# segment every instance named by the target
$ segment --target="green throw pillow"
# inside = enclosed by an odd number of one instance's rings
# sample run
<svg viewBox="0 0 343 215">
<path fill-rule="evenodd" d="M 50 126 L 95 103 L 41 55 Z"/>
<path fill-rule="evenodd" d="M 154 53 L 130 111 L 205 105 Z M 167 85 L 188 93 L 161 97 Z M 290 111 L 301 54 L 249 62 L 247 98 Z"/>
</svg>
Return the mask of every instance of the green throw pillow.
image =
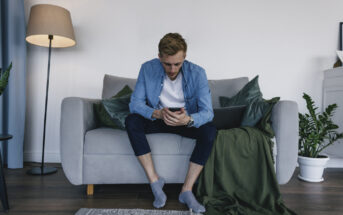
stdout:
<svg viewBox="0 0 343 215">
<path fill-rule="evenodd" d="M 103 126 L 119 129 L 125 129 L 125 119 L 130 112 L 129 109 L 129 105 L 130 99 L 132 92 L 131 88 L 126 85 L 125 87 L 114 96 L 109 99 L 103 99 L 100 103 L 94 104 L 94 109 L 98 120 L 100 125 Z"/>
<path fill-rule="evenodd" d="M 247 107 L 242 120 L 241 126 L 245 126 L 254 127 L 262 118 L 267 112 L 270 108 L 270 104 L 262 98 L 262 94 L 258 82 L 258 76 L 257 76 L 249 82 L 234 96 L 230 98 L 223 96 L 219 97 L 221 107 L 225 107 L 239 105 L 247 105 Z"/>
<path fill-rule="evenodd" d="M 97 124 L 97 127 L 103 127 L 101 126 L 113 128 L 117 129 L 118 127 L 112 120 L 110 116 L 107 112 L 102 103 L 100 102 L 98 103 L 93 104 L 93 107 Z"/>
<path fill-rule="evenodd" d="M 280 97 L 275 97 L 269 100 L 265 100 L 265 103 L 269 104 L 265 111 L 265 113 L 261 119 L 256 125 L 257 129 L 258 128 L 268 136 L 271 138 L 272 138 L 275 136 L 274 132 L 272 128 L 271 121 L 271 114 L 274 106 L 280 99 Z"/>
<path fill-rule="evenodd" d="M 219 100 L 221 107 L 225 107 L 239 105 L 247 105 L 252 102 L 258 100 L 262 100 L 262 94 L 259 87 L 258 80 L 259 76 L 257 74 L 257 76 L 246 84 L 235 96 L 229 98 L 227 97 L 221 96 L 220 95 Z"/>
<path fill-rule="evenodd" d="M 255 100 L 248 104 L 241 123 L 241 126 L 248 126 L 252 127 L 256 125 L 259 120 L 264 116 L 269 106 L 269 104 L 262 100 Z"/>
</svg>

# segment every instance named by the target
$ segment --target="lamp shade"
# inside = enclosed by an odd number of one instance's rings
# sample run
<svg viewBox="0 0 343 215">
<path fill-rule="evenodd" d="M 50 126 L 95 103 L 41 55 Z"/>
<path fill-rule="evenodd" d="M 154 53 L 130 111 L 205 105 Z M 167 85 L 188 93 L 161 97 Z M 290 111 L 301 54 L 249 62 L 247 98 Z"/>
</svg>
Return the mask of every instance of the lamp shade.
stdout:
<svg viewBox="0 0 343 215">
<path fill-rule="evenodd" d="M 28 23 L 26 41 L 32 44 L 40 46 L 49 47 L 49 35 L 53 35 L 53 39 L 51 42 L 51 47 L 56 48 L 60 48 L 73 46 L 76 44 L 75 39 L 74 32 L 71 19 L 70 12 L 64 8 L 58 6 L 46 4 L 39 4 L 31 7 L 31 9 Z"/>
</svg>

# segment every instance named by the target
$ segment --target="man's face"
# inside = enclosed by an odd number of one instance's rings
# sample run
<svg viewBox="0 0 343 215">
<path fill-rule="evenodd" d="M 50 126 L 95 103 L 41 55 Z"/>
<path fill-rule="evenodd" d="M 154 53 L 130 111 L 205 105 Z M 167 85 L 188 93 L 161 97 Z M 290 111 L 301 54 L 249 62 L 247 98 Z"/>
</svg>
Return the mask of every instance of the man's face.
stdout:
<svg viewBox="0 0 343 215">
<path fill-rule="evenodd" d="M 159 58 L 162 64 L 166 74 L 171 80 L 175 80 L 178 74 L 179 73 L 184 60 L 185 60 L 185 54 L 183 51 L 179 51 L 174 55 L 170 56 L 165 54 L 161 56 L 159 53 Z"/>
</svg>

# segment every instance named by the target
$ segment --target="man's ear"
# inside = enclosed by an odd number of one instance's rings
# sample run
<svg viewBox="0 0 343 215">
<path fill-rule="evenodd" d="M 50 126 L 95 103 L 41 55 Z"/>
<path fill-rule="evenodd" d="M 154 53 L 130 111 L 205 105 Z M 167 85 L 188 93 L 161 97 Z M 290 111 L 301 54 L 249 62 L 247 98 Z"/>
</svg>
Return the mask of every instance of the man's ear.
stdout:
<svg viewBox="0 0 343 215">
<path fill-rule="evenodd" d="M 160 53 L 158 53 L 158 56 L 161 61 L 161 59 L 162 57 Z"/>
</svg>

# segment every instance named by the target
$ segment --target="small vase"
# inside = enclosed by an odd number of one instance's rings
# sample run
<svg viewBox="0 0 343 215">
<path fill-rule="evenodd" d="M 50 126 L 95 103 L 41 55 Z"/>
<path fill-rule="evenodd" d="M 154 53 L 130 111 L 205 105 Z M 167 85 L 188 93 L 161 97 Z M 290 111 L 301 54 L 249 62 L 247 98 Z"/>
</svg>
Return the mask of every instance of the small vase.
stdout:
<svg viewBox="0 0 343 215">
<path fill-rule="evenodd" d="M 326 164 L 329 159 L 327 156 L 321 156 L 318 158 L 314 158 L 308 157 L 298 156 L 298 161 L 300 169 L 300 173 L 298 176 L 298 178 L 304 181 L 311 182 L 321 182 L 324 180 L 323 177 L 323 172 Z"/>
</svg>

